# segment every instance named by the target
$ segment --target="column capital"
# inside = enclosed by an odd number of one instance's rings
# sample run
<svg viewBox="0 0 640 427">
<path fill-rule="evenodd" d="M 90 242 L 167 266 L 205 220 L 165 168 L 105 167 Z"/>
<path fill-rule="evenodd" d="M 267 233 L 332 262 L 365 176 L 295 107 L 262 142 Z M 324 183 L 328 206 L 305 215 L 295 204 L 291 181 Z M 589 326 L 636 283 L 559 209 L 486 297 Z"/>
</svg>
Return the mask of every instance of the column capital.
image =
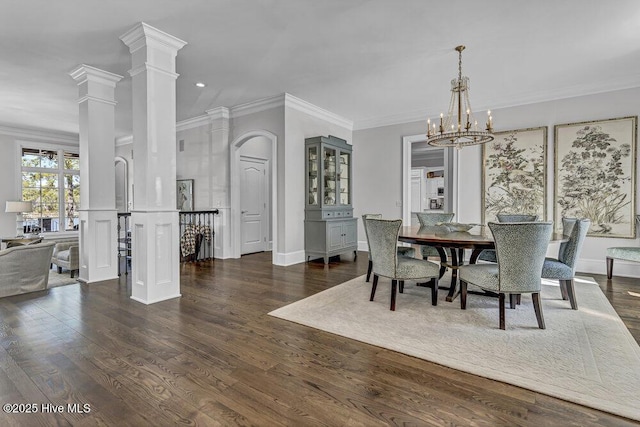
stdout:
<svg viewBox="0 0 640 427">
<path fill-rule="evenodd" d="M 106 71 L 84 64 L 81 64 L 68 74 L 80 85 L 88 81 L 103 84 L 110 87 L 115 88 L 116 84 L 124 77 L 119 75 Z"/>
<path fill-rule="evenodd" d="M 216 108 L 205 110 L 205 112 L 211 120 L 222 119 L 229 119 L 230 117 L 230 112 L 229 108 L 225 107 L 216 107 Z"/>
<path fill-rule="evenodd" d="M 168 51 L 176 55 L 178 50 L 188 43 L 151 26 L 142 21 L 121 36 L 120 40 L 130 48 L 130 54 L 145 46 L 150 46 L 159 48 L 163 48 L 163 50 Z"/>
</svg>

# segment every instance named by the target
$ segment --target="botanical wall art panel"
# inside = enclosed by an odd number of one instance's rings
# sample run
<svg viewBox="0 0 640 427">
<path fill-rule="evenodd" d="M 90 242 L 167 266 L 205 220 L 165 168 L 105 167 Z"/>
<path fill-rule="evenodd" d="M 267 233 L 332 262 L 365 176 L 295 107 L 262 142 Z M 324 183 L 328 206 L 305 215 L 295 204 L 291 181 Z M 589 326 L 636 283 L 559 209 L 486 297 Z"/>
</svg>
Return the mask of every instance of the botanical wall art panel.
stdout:
<svg viewBox="0 0 640 427">
<path fill-rule="evenodd" d="M 542 220 L 546 218 L 546 161 L 547 127 L 540 127 L 500 132 L 497 132 L 493 141 L 483 145 L 482 208 L 482 220 L 485 224 L 491 221 L 496 221 L 496 214 L 501 213 L 535 214 Z"/>
<path fill-rule="evenodd" d="M 561 227 L 561 217 L 588 218 L 592 221 L 588 236 L 631 238 L 635 237 L 635 193 L 637 116 L 605 120 L 558 125 L 555 126 L 555 164 L 554 219 L 558 232 Z"/>
</svg>

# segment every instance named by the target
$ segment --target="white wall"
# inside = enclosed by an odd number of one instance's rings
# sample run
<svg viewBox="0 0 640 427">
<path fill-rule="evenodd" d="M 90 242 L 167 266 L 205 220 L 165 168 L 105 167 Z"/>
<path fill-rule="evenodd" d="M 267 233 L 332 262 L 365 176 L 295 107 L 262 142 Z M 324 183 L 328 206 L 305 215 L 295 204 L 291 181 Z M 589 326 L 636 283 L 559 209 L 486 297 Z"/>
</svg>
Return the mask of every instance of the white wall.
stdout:
<svg viewBox="0 0 640 427">
<path fill-rule="evenodd" d="M 176 173 L 177 179 L 194 179 L 194 210 L 206 210 L 229 206 L 229 201 L 228 186 L 229 188 L 228 167 L 229 149 L 228 142 L 211 137 L 211 124 L 204 124 L 200 127 L 178 131 L 176 138 L 177 143 L 176 154 Z M 179 152 L 180 141 L 183 141 L 184 150 Z"/>
<path fill-rule="evenodd" d="M 364 214 L 371 213 L 380 213 L 386 218 L 402 218 L 402 136 L 421 134 L 426 131 L 424 122 L 414 122 L 405 124 L 354 131 L 353 136 L 354 153 L 353 158 L 354 177 L 353 188 L 354 216 L 360 217 Z M 358 220 L 358 238 L 360 247 L 366 247 L 366 241 L 362 221 Z"/>
<path fill-rule="evenodd" d="M 379 212 L 388 217 L 401 218 L 401 208 L 395 205 L 402 198 L 401 165 L 402 148 L 401 143 L 402 136 L 420 134 L 426 131 L 423 121 L 406 124 L 354 131 L 354 150 L 359 154 L 354 159 L 355 174 L 354 179 L 354 193 L 355 213 Z M 548 126 L 548 196 L 547 217 L 552 220 L 553 206 L 553 169 L 554 125 L 576 122 L 605 119 L 636 115 L 640 113 L 640 87 L 628 90 L 611 92 L 515 107 L 492 110 L 497 131 L 543 126 Z M 481 146 L 462 148 L 459 158 L 459 207 L 456 217 L 459 222 L 481 222 Z M 612 246 L 639 246 L 640 239 L 619 239 L 588 237 L 585 243 L 578 267 L 579 271 L 605 274 L 605 249 Z M 620 261 L 616 263 L 615 274 L 640 277 L 640 265 Z M 636 207 L 640 202 L 640 193 L 636 187 Z"/>
</svg>

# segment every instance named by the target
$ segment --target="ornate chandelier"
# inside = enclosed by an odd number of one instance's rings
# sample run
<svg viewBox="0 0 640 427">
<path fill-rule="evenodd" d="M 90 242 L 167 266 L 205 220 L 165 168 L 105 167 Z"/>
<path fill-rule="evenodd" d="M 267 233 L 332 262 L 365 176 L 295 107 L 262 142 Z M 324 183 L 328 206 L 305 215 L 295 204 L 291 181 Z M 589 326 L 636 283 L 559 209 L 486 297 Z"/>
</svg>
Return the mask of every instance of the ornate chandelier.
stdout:
<svg viewBox="0 0 640 427">
<path fill-rule="evenodd" d="M 474 119 L 469 99 L 469 78 L 462 75 L 462 52 L 466 46 L 460 45 L 455 48 L 459 55 L 459 69 L 458 78 L 451 81 L 451 97 L 447 116 L 440 114 L 439 124 L 436 128 L 436 123 L 431 123 L 431 119 L 427 119 L 427 141 L 429 145 L 440 147 L 455 147 L 459 149 L 465 146 L 487 143 L 494 140 L 491 111 L 487 112 L 488 116 L 485 130 L 478 129 L 478 122 Z M 462 115 L 466 111 L 466 116 Z"/>
</svg>

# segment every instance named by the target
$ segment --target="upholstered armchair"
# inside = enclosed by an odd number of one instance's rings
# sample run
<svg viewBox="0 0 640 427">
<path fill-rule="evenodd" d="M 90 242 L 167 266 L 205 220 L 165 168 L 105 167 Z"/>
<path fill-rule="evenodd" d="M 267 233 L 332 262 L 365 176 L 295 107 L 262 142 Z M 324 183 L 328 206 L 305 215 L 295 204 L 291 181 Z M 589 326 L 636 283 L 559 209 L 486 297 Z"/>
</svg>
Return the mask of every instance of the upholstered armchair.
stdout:
<svg viewBox="0 0 640 427">
<path fill-rule="evenodd" d="M 402 294 L 405 280 L 430 280 L 432 305 L 437 305 L 439 266 L 432 262 L 398 255 L 396 247 L 403 220 L 365 219 L 364 224 L 369 242 L 370 255 L 373 265 L 373 281 L 370 301 L 373 301 L 380 276 L 391 279 L 391 297 L 390 310 L 395 311 L 397 286 L 399 285 Z"/>
<path fill-rule="evenodd" d="M 49 265 L 55 243 L 36 243 L 38 244 L 22 245 L 0 251 L 0 297 L 15 295 L 47 289 L 49 273 Z"/>
<path fill-rule="evenodd" d="M 590 220 L 586 219 L 567 218 L 563 218 L 563 235 L 568 237 L 568 241 L 561 243 L 557 259 L 551 258 L 545 259 L 542 271 L 542 278 L 559 280 L 561 293 L 563 300 L 569 299 L 572 309 L 577 310 L 578 308 L 574 287 L 574 278 L 576 267 L 576 263 L 578 259 L 587 233 L 590 226 Z"/>
<path fill-rule="evenodd" d="M 420 226 L 433 226 L 439 223 L 447 223 L 452 221 L 456 213 L 440 213 L 424 212 L 420 212 L 416 213 Z M 421 252 L 423 259 L 427 259 L 430 256 L 440 256 L 435 248 L 435 247 L 424 245 L 421 248 Z"/>
<path fill-rule="evenodd" d="M 494 237 L 497 259 L 497 264 L 474 264 L 461 266 L 459 272 L 461 293 L 460 297 L 461 309 L 466 309 L 468 284 L 473 284 L 484 290 L 498 294 L 499 302 L 499 329 L 505 329 L 505 296 L 510 295 L 510 308 L 516 308 L 515 300 L 517 296 L 527 292 L 532 294 L 533 304 L 539 328 L 545 330 L 545 326 L 540 296 L 541 284 L 541 273 L 553 226 L 551 222 L 494 223 L 490 221 L 489 226 Z"/>
<path fill-rule="evenodd" d="M 397 251 L 398 255 L 412 258 L 415 257 L 415 249 L 411 247 L 401 246 L 397 246 Z M 362 214 L 363 225 L 367 219 L 381 219 L 383 214 Z M 366 278 L 366 282 L 369 282 L 372 269 L 372 260 L 370 254 L 369 256 L 368 268 Z M 368 246 L 369 244 L 369 240 L 367 230 L 365 225 L 365 234 L 367 241 Z"/>
<path fill-rule="evenodd" d="M 518 214 L 508 214 L 500 213 L 496 215 L 498 222 L 502 223 L 525 222 L 531 222 L 538 221 L 538 215 Z M 495 250 L 489 249 L 481 251 L 478 257 L 479 260 L 490 262 L 497 262 Z"/>
<path fill-rule="evenodd" d="M 58 270 L 58 273 L 61 274 L 63 268 L 70 271 L 70 277 L 74 278 L 75 271 L 79 271 L 79 244 L 76 238 L 75 241 L 69 241 L 56 243 L 50 262 L 56 265 Z"/>
</svg>

